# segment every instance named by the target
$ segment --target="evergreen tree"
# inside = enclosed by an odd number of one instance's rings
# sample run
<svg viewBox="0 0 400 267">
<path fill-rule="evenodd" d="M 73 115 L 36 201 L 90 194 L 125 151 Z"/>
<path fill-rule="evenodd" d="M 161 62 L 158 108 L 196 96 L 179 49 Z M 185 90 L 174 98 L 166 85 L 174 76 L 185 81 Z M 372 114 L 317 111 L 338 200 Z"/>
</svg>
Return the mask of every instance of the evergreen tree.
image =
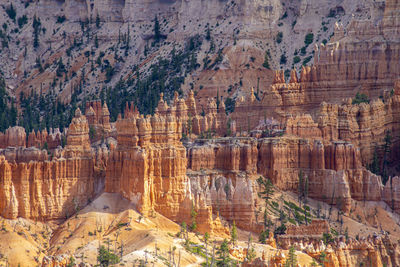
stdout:
<svg viewBox="0 0 400 267">
<path fill-rule="evenodd" d="M 95 47 L 98 48 L 99 46 L 97 33 L 95 36 L 94 44 L 95 42 Z"/>
<path fill-rule="evenodd" d="M 196 231 L 197 227 L 197 220 L 196 222 L 197 215 L 197 211 L 196 213 L 194 206 L 194 202 L 192 205 L 191 213 L 191 217 L 192 221 L 191 228 L 192 231 Z"/>
<path fill-rule="evenodd" d="M 302 171 L 301 169 L 298 175 L 298 196 L 299 202 L 303 199 L 304 195 L 304 176 Z"/>
<path fill-rule="evenodd" d="M 100 17 L 98 13 L 97 12 L 96 19 L 96 27 L 99 28 L 100 28 Z"/>
<path fill-rule="evenodd" d="M 206 35 L 206 40 L 210 41 L 211 39 L 211 32 L 209 26 L 207 26 Z"/>
<path fill-rule="evenodd" d="M 229 251 L 228 241 L 225 238 L 223 242 L 222 242 L 220 247 L 217 252 L 218 258 L 217 262 L 217 266 L 228 266 L 230 262 Z"/>
<path fill-rule="evenodd" d="M 297 267 L 297 257 L 295 253 L 295 249 L 294 246 L 291 246 L 289 250 L 288 258 L 287 259 L 284 266 L 287 267 Z"/>
<path fill-rule="evenodd" d="M 379 161 L 376 147 L 374 151 L 372 163 L 370 164 L 369 169 L 372 173 L 379 175 L 380 174 Z"/>
<path fill-rule="evenodd" d="M 111 265 L 116 264 L 120 261 L 119 260 L 118 256 L 114 254 L 107 249 L 103 246 L 100 246 L 98 253 L 97 259 L 101 267 L 106 267 Z"/>
<path fill-rule="evenodd" d="M 33 22 L 32 27 L 33 25 L 33 30 L 34 40 L 33 44 L 34 48 L 40 47 L 39 46 L 39 36 L 41 24 L 40 18 L 37 18 L 35 14 L 33 20 Z"/>
<path fill-rule="evenodd" d="M 269 53 L 267 50 L 264 57 L 264 60 L 263 67 L 267 68 L 265 69 L 270 69 L 269 60 Z"/>
<path fill-rule="evenodd" d="M 325 264 L 327 261 L 327 254 L 325 252 L 321 252 L 319 257 L 319 261 L 320 261 L 322 266 L 325 266 Z"/>
<path fill-rule="evenodd" d="M 238 238 L 237 228 L 234 220 L 233 223 L 231 230 L 231 241 L 234 245 L 235 244 Z"/>
<path fill-rule="evenodd" d="M 271 180 L 267 178 L 263 178 L 261 175 L 257 180 L 257 184 L 258 183 L 260 187 L 260 192 L 257 194 L 265 200 L 266 204 L 268 204 L 274 192 L 273 184 L 272 184 Z"/>
<path fill-rule="evenodd" d="M 382 173 L 382 181 L 384 185 L 385 185 L 388 180 L 388 172 L 387 168 L 388 164 L 388 158 L 391 152 L 392 137 L 389 130 L 385 132 L 387 133 L 386 134 L 384 139 L 384 143 L 385 142 L 383 147 L 384 149 L 384 155 Z"/>
<path fill-rule="evenodd" d="M 159 41 L 161 37 L 160 29 L 160 25 L 158 19 L 157 15 L 156 17 L 155 15 L 154 24 L 154 38 L 156 42 L 160 42 Z"/>
</svg>

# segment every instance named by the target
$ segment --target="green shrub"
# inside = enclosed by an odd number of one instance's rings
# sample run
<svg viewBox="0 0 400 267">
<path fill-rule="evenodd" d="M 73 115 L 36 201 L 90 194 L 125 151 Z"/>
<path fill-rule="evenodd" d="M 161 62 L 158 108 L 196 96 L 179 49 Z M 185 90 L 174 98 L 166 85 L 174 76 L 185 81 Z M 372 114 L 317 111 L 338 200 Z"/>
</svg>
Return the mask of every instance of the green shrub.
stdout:
<svg viewBox="0 0 400 267">
<path fill-rule="evenodd" d="M 278 32 L 277 36 L 276 37 L 276 41 L 278 44 L 282 42 L 283 37 L 283 33 L 282 32 Z"/>
<path fill-rule="evenodd" d="M 287 58 L 285 54 L 282 54 L 280 60 L 280 64 L 283 65 L 287 63 Z"/>
<path fill-rule="evenodd" d="M 23 17 L 19 17 L 17 21 L 19 28 L 22 28 L 26 23 L 27 25 L 28 19 L 26 15 L 25 15 L 21 16 Z"/>
<path fill-rule="evenodd" d="M 305 37 L 305 38 L 304 42 L 306 46 L 311 45 L 309 44 L 313 43 L 314 36 L 313 33 L 308 33 Z"/>
<path fill-rule="evenodd" d="M 15 21 L 16 15 L 16 11 L 12 3 L 11 3 L 10 7 L 6 8 L 6 12 L 7 14 L 10 18 L 11 19 L 14 21 Z"/>
<path fill-rule="evenodd" d="M 57 16 L 57 20 L 56 23 L 62 24 L 66 19 L 65 15 L 61 16 Z"/>
<path fill-rule="evenodd" d="M 353 106 L 354 104 L 369 103 L 370 100 L 369 99 L 367 95 L 366 94 L 357 92 L 356 96 L 355 97 L 352 101 Z"/>
<path fill-rule="evenodd" d="M 308 56 L 310 57 L 306 57 L 303 61 L 302 65 L 305 66 L 311 61 L 312 57 L 313 56 Z"/>
<path fill-rule="evenodd" d="M 299 56 L 295 56 L 293 59 L 293 64 L 296 64 L 300 62 L 301 60 Z"/>
<path fill-rule="evenodd" d="M 97 259 L 100 265 L 101 266 L 103 267 L 108 266 L 113 264 L 117 264 L 119 261 L 119 257 L 106 249 L 103 245 L 99 249 Z"/>
</svg>

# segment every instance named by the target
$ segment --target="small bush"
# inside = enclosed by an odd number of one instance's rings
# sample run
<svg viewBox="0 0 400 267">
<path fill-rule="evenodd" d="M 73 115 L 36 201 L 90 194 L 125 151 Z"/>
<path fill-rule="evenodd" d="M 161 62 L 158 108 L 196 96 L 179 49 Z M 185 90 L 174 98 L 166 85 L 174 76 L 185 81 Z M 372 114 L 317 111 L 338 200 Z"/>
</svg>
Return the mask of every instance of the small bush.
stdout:
<svg viewBox="0 0 400 267">
<path fill-rule="evenodd" d="M 358 92 L 355 97 L 352 101 L 353 106 L 354 104 L 369 103 L 370 101 L 367 95 L 363 93 L 360 93 Z"/>
<path fill-rule="evenodd" d="M 283 33 L 282 32 L 278 32 L 277 36 L 276 37 L 276 41 L 278 44 L 282 42 L 283 37 Z"/>
<path fill-rule="evenodd" d="M 308 33 L 305 37 L 305 38 L 304 42 L 307 47 L 309 45 L 314 42 L 313 41 L 314 36 L 313 33 Z"/>
<path fill-rule="evenodd" d="M 310 57 L 306 57 L 303 61 L 303 64 L 301 65 L 305 66 L 311 61 L 312 57 L 313 56 L 308 56 Z"/>
<path fill-rule="evenodd" d="M 282 54 L 280 60 L 280 64 L 283 65 L 287 63 L 287 58 L 285 54 Z"/>
<path fill-rule="evenodd" d="M 62 24 L 66 19 L 65 15 L 61 16 L 57 16 L 57 18 L 56 23 Z"/>
<path fill-rule="evenodd" d="M 301 55 L 304 55 L 302 56 L 306 55 L 306 51 L 307 47 L 305 46 L 303 47 L 302 47 L 300 51 Z"/>
<path fill-rule="evenodd" d="M 17 21 L 19 28 L 22 28 L 26 23 L 27 25 L 28 19 L 26 15 L 25 15 L 21 16 L 23 17 L 19 17 Z"/>
<path fill-rule="evenodd" d="M 225 101 L 225 105 L 226 107 L 225 109 L 227 114 L 234 112 L 235 108 L 235 100 L 228 97 L 227 97 Z"/>
<path fill-rule="evenodd" d="M 17 14 L 15 9 L 11 3 L 10 7 L 7 8 L 6 11 L 7 14 L 10 18 L 11 19 L 14 21 L 15 21 L 16 15 Z"/>
<path fill-rule="evenodd" d="M 300 62 L 301 60 L 299 56 L 295 56 L 293 59 L 293 64 L 296 64 Z"/>
</svg>

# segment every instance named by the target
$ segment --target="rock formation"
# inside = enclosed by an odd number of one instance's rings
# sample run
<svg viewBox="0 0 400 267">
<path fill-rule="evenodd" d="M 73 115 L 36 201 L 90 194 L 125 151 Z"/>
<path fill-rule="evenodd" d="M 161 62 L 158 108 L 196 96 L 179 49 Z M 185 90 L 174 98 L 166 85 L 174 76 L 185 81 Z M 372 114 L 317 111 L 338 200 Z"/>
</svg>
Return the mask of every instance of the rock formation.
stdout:
<svg viewBox="0 0 400 267">
<path fill-rule="evenodd" d="M 71 215 L 84 206 L 99 193 L 103 190 L 102 186 L 104 182 L 101 173 L 95 170 L 95 163 L 90 151 L 87 120 L 78 109 L 68 131 L 66 149 L 59 158 L 54 158 L 50 161 L 47 160 L 47 152 L 35 149 L 3 150 L 0 160 L 0 197 L 1 201 L 0 208 L 0 215 L 5 218 L 14 219 L 18 217 L 44 221 L 56 219 L 64 219 Z"/>
<path fill-rule="evenodd" d="M 25 147 L 26 145 L 26 134 L 24 128 L 17 126 L 7 129 L 5 133 L 0 133 L 0 148 L 15 147 Z"/>
</svg>

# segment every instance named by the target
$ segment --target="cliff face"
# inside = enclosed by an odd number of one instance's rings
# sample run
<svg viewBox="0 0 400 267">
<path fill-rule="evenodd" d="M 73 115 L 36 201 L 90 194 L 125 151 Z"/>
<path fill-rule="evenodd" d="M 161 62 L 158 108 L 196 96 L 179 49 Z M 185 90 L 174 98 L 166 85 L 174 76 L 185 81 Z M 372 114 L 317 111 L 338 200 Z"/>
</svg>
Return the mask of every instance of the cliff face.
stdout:
<svg viewBox="0 0 400 267">
<path fill-rule="evenodd" d="M 371 99 L 380 97 L 382 98 L 396 86 L 395 82 L 400 72 L 400 68 L 398 62 L 400 58 L 400 49 L 397 14 L 400 7 L 398 1 L 390 0 L 385 3 L 384 13 L 381 20 L 371 21 L 358 20 L 354 18 L 346 27 L 336 22 L 333 38 L 326 44 L 314 45 L 314 64 L 310 66 L 301 66 L 298 77 L 296 69 L 291 71 L 290 78 L 286 77 L 283 70 L 276 72 L 271 85 L 254 102 L 251 97 L 237 98 L 235 111 L 231 117 L 236 121 L 238 128 L 245 130 L 256 127 L 263 118 L 272 116 L 283 121 L 288 113 L 313 113 L 324 102 L 339 103 L 348 98 L 354 98 L 357 93 L 364 93 Z"/>
<path fill-rule="evenodd" d="M 325 265 L 330 266 L 356 266 L 361 262 L 367 262 L 373 266 L 398 266 L 400 259 L 400 252 L 396 244 L 387 236 L 376 235 L 367 237 L 360 240 L 356 240 L 350 237 L 347 241 L 344 237 L 337 238 L 329 244 L 325 244 L 321 240 L 322 232 L 318 231 L 322 229 L 321 225 L 313 224 L 307 227 L 296 227 L 290 228 L 290 234 L 280 236 L 278 239 L 279 244 L 284 248 L 288 249 L 290 246 L 294 246 L 296 249 L 314 257 L 318 257 L 323 251 L 326 255 L 326 261 Z M 329 229 L 328 225 L 325 225 L 325 230 Z M 318 232 L 308 231 L 312 229 Z"/>
<path fill-rule="evenodd" d="M 84 206 L 100 192 L 104 183 L 101 173 L 95 169 L 95 163 L 89 147 L 88 126 L 86 118 L 82 116 L 78 109 L 69 129 L 67 140 L 67 147 L 61 153 L 60 157 L 48 161 L 47 151 L 41 151 L 33 148 L 14 150 L 6 149 L 1 152 L 5 156 L 0 156 L 0 189 L 0 215 L 5 218 L 14 219 L 18 217 L 44 221 L 58 219 L 64 219 L 71 215 Z"/>
<path fill-rule="evenodd" d="M 300 171 L 307 177 L 309 184 L 309 196 L 335 205 L 339 198 L 344 211 L 349 211 L 351 199 L 359 200 L 378 201 L 382 200 L 382 192 L 383 188 L 380 177 L 373 174 L 363 168 L 360 161 L 360 152 L 353 144 L 342 142 L 324 143 L 307 139 L 289 138 L 271 138 L 258 140 L 249 138 L 237 139 L 221 139 L 203 143 L 200 142 L 188 147 L 188 168 L 194 171 L 211 170 L 221 171 L 223 175 L 232 179 L 232 184 L 238 181 L 248 183 L 247 188 L 250 201 L 249 205 L 254 205 L 256 197 L 253 193 L 254 182 L 247 179 L 240 178 L 239 172 L 252 176 L 260 174 L 270 179 L 279 189 L 297 191 Z M 214 185 L 216 175 L 209 175 L 209 184 Z M 234 200 L 240 202 L 242 198 L 240 192 Z M 242 187 L 235 185 L 231 189 L 239 188 L 239 193 Z M 229 182 L 223 182 L 228 188 L 230 187 Z M 232 201 L 230 209 L 236 205 Z M 225 199 L 229 199 L 227 191 Z M 251 216 L 243 216 L 251 220 Z M 228 218 L 235 218 L 235 216 L 228 216 Z M 241 216 L 237 216 L 238 221 Z M 212 199 L 217 202 L 216 198 Z"/>
<path fill-rule="evenodd" d="M 323 102 L 316 113 L 316 117 L 315 122 L 310 116 L 302 115 L 289 118 L 286 123 L 286 129 L 288 134 L 304 137 L 311 137 L 326 140 L 344 140 L 352 143 L 360 148 L 361 152 L 361 159 L 364 164 L 370 163 L 373 153 L 379 146 L 383 145 L 385 136 L 389 133 L 392 137 L 392 142 L 397 144 L 399 139 L 400 103 L 399 92 L 400 94 L 400 83 L 396 81 L 394 88 L 391 92 L 386 92 L 382 99 L 373 100 L 369 103 L 364 103 L 353 105 L 350 99 L 339 105 L 335 104 L 328 104 Z M 395 146 L 391 156 L 395 156 L 398 152 Z"/>
<path fill-rule="evenodd" d="M 25 147 L 26 145 L 26 134 L 24 128 L 16 126 L 11 128 L 7 129 L 5 133 L 0 133 L 0 148 L 15 147 Z"/>
</svg>

